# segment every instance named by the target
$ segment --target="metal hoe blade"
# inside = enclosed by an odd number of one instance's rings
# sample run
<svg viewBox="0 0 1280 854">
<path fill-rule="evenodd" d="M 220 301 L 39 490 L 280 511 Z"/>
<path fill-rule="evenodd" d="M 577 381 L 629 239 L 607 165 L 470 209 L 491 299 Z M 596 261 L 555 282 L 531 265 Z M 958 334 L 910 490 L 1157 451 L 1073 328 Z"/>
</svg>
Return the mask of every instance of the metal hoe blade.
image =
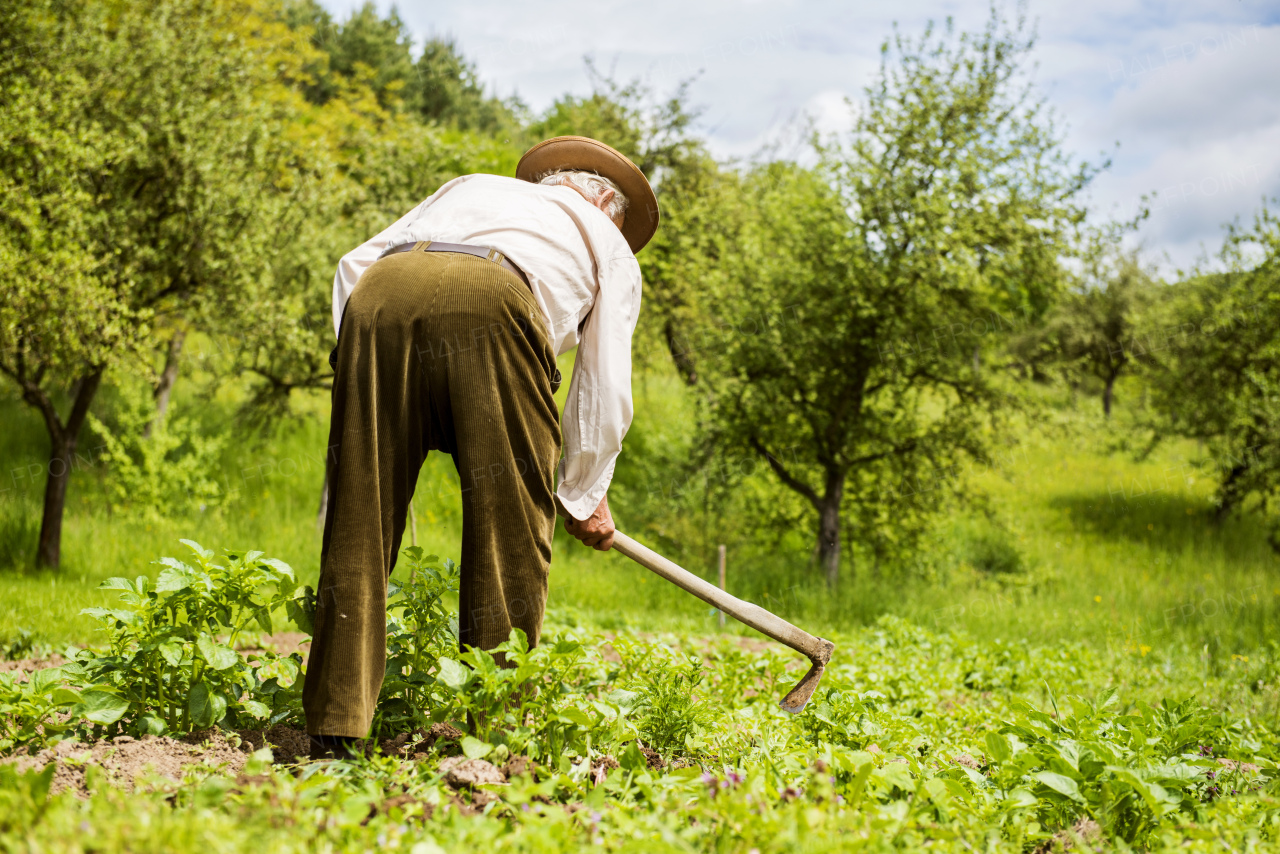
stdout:
<svg viewBox="0 0 1280 854">
<path fill-rule="evenodd" d="M 806 674 L 779 703 L 780 707 L 785 711 L 792 714 L 797 714 L 802 711 L 810 700 L 824 673 L 827 664 L 834 649 L 834 644 L 824 639 L 816 638 L 823 647 L 818 657 L 811 657 L 812 665 Z"/>
</svg>

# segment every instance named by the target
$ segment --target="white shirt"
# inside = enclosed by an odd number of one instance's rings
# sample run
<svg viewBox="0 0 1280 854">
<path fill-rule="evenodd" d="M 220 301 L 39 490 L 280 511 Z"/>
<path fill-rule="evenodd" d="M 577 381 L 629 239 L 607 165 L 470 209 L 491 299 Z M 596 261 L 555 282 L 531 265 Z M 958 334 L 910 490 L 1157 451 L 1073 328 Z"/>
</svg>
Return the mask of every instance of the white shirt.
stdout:
<svg viewBox="0 0 1280 854">
<path fill-rule="evenodd" d="M 586 519 L 597 508 L 612 480 L 616 459 L 633 415 L 631 392 L 631 342 L 641 303 L 641 269 L 623 236 L 607 216 L 570 187 L 537 185 L 513 178 L 476 174 L 453 179 L 387 229 L 341 258 L 334 281 L 333 312 L 335 330 L 339 330 L 343 309 L 363 273 L 390 246 L 425 240 L 490 247 L 504 254 L 527 275 L 557 355 L 579 346 L 562 420 L 564 457 L 559 466 L 557 496 L 574 519 Z"/>
</svg>

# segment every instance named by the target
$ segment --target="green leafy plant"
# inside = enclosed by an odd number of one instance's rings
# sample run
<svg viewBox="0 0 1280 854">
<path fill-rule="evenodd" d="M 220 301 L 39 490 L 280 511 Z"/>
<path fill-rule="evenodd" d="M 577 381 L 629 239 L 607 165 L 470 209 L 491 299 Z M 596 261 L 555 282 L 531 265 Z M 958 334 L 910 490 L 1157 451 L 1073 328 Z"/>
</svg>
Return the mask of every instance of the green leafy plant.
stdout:
<svg viewBox="0 0 1280 854">
<path fill-rule="evenodd" d="M 123 513 L 133 511 L 149 520 L 221 507 L 227 497 L 215 474 L 219 456 L 226 441 L 225 437 L 205 435 L 195 420 L 170 413 L 164 418 L 157 418 L 154 400 L 138 382 L 125 382 L 119 387 L 120 401 L 112 427 L 89 414 L 90 424 L 101 437 L 104 448 L 100 454 L 107 466 L 112 510 Z"/>
<path fill-rule="evenodd" d="M 0 659 L 15 660 L 31 657 L 42 651 L 47 651 L 47 646 L 40 642 L 38 634 L 24 627 L 18 629 L 16 633 L 4 639 L 0 639 Z"/>
<path fill-rule="evenodd" d="M 521 754 L 545 761 L 568 755 L 586 755 L 592 744 L 617 740 L 617 725 L 626 726 L 616 706 L 587 697 L 604 686 L 590 677 L 586 653 L 580 640 L 568 634 L 546 638 L 538 647 L 530 648 L 523 632 L 514 628 L 509 639 L 491 652 L 470 648 L 456 660 L 441 658 L 437 676 L 444 702 L 441 712 L 467 722 L 477 743 L 469 747 L 476 756 L 487 755 L 490 745 L 503 745 L 511 754 Z"/>
<path fill-rule="evenodd" d="M 402 730 L 424 723 L 430 718 L 431 690 L 438 682 L 432 674 L 441 658 L 456 653 L 458 638 L 457 620 L 448 600 L 457 595 L 460 572 L 456 563 L 447 559 L 441 562 L 437 555 L 426 555 L 421 548 L 415 546 L 402 550 L 408 566 L 407 578 L 403 583 L 393 580 L 389 584 L 388 630 L 386 675 L 380 696 L 375 730 L 380 732 Z"/>
<path fill-rule="evenodd" d="M 628 670 L 634 675 L 629 686 L 638 692 L 634 708 L 636 725 L 641 736 L 650 747 L 666 755 L 682 752 L 697 754 L 702 746 L 700 738 L 716 715 L 705 697 L 699 696 L 698 689 L 706 675 L 701 660 L 694 655 L 683 655 L 683 662 L 671 651 L 655 645 L 623 643 L 620 651 Z"/>
<path fill-rule="evenodd" d="M 404 582 L 391 582 L 388 624 L 388 662 L 373 732 L 384 736 L 434 722 L 452 720 L 469 729 L 462 746 L 469 757 L 520 754 L 544 760 L 561 756 L 567 749 L 586 750 L 593 734 L 604 722 L 620 720 L 619 710 L 604 703 L 591 704 L 583 695 L 598 683 L 584 676 L 589 670 L 581 641 L 569 636 L 553 637 L 531 649 L 523 632 L 515 628 L 507 641 L 490 651 L 471 649 L 458 653 L 458 627 L 451 600 L 458 590 L 459 572 L 456 564 L 412 547 L 402 552 L 409 568 Z"/>
<path fill-rule="evenodd" d="M 72 725 L 58 720 L 54 715 L 67 713 L 84 700 L 79 692 L 64 686 L 67 674 L 64 668 L 49 668 L 35 671 L 28 679 L 22 671 L 0 672 L 0 753 L 54 739 Z"/>
<path fill-rule="evenodd" d="M 191 541 L 182 540 L 193 551 L 190 563 L 167 557 L 160 560 L 164 568 L 154 584 L 145 576 L 107 579 L 100 588 L 120 591 L 121 608 L 88 608 L 82 612 L 97 619 L 107 630 L 109 651 L 104 655 L 85 650 L 80 660 L 87 678 L 119 698 L 114 719 L 103 719 L 97 723 L 118 724 L 136 734 L 184 732 L 217 724 L 232 726 L 278 722 L 296 712 L 301 659 L 296 653 L 286 658 L 268 652 L 246 659 L 234 649 L 241 633 L 256 628 L 269 633 L 274 630 L 274 614 L 282 609 L 303 628 L 309 628 L 314 597 L 309 588 L 299 588 L 290 567 L 259 552 L 227 553 L 224 563 L 214 560 L 214 553 Z"/>
</svg>

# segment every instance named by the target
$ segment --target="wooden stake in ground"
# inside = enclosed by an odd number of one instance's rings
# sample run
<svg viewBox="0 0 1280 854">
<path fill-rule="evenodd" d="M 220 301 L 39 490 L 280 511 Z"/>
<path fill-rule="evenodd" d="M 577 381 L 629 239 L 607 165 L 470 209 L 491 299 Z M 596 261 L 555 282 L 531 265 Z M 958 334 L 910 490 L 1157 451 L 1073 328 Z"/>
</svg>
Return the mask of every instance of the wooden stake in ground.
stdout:
<svg viewBox="0 0 1280 854">
<path fill-rule="evenodd" d="M 411 540 L 411 545 L 415 547 L 417 546 L 416 524 L 416 513 L 413 500 L 411 497 L 409 512 Z"/>
<path fill-rule="evenodd" d="M 719 586 L 722 591 L 726 591 L 726 545 L 720 544 L 718 548 L 718 566 Z M 720 609 L 718 619 L 720 628 L 725 627 L 725 613 Z"/>
</svg>

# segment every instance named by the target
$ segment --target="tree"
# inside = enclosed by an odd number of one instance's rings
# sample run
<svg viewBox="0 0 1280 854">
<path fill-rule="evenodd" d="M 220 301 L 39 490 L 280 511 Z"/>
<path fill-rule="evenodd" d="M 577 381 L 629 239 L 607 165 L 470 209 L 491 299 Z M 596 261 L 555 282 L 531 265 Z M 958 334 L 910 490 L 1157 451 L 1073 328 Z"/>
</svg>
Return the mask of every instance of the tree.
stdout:
<svg viewBox="0 0 1280 854">
<path fill-rule="evenodd" d="M 430 38 L 416 62 L 412 56 L 412 34 L 393 6 L 383 19 L 372 2 L 366 2 L 339 25 L 316 0 L 288 0 L 280 7 L 280 17 L 294 30 L 304 34 L 319 51 L 307 64 L 303 91 L 312 102 L 321 106 L 342 95 L 345 87 L 354 82 L 368 86 L 384 109 L 407 111 L 427 121 L 468 130 L 495 132 L 501 129 L 518 132 L 521 106 L 517 98 L 505 101 L 486 95 L 473 65 L 464 58 L 452 39 Z"/>
<path fill-rule="evenodd" d="M 520 135 L 520 115 L 526 108 L 516 97 L 506 101 L 486 95 L 473 65 L 462 56 L 453 40 L 435 38 L 427 42 L 415 66 L 416 76 L 410 87 L 410 101 L 423 119 L 445 125 L 453 124 L 462 129 L 495 133 L 500 130 Z"/>
<path fill-rule="evenodd" d="M 1192 464 L 1215 483 L 1219 518 L 1238 508 L 1253 507 L 1271 519 L 1271 544 L 1280 551 L 1280 527 L 1274 515 L 1280 505 L 1280 413 L 1280 339 L 1280 218 L 1264 207 L 1250 229 L 1230 228 L 1220 257 L 1226 272 L 1195 275 L 1171 287 L 1169 297 L 1148 318 L 1128 347 L 1145 359 L 1144 375 L 1151 395 L 1145 418 L 1152 446 L 1169 437 L 1198 439 L 1204 452 Z"/>
<path fill-rule="evenodd" d="M 639 321 L 637 355 L 641 362 L 665 351 L 688 384 L 697 380 L 697 320 L 706 313 L 702 304 L 710 280 L 722 274 L 720 262 L 730 230 L 738 175 L 720 167 L 693 132 L 698 113 L 688 104 L 688 80 L 663 98 L 638 79 L 623 84 L 601 73 L 589 59 L 586 68 L 594 90 L 588 96 L 564 95 L 527 129 L 532 140 L 564 135 L 583 135 L 604 141 L 631 158 L 654 185 L 663 222 L 648 247 L 638 257 L 645 285 L 645 308 Z"/>
<path fill-rule="evenodd" d="M 1103 412 L 1107 418 L 1111 416 L 1115 382 L 1142 354 L 1136 351 L 1134 337 L 1142 313 L 1155 297 L 1154 283 L 1134 254 L 1123 255 L 1115 251 L 1090 259 L 1081 281 L 1050 310 L 1043 325 L 1014 342 L 1014 350 L 1027 359 L 1034 359 L 1041 354 L 1063 366 L 1073 378 L 1088 376 L 1101 380 Z"/>
<path fill-rule="evenodd" d="M 0 85 L 7 95 L 0 109 L 0 302 L 0 367 L 43 418 L 51 441 L 37 563 L 55 568 L 59 563 L 63 509 L 79 433 L 105 371 L 115 364 L 146 372 L 154 325 L 168 315 L 241 317 L 251 310 L 272 248 L 289 235 L 288 223 L 309 171 L 307 151 L 279 130 L 289 116 L 290 99 L 277 91 L 274 47 L 281 35 L 249 5 L 209 0 L 106 4 L 26 0 L 4 6 L 0 35 Z"/>
<path fill-rule="evenodd" d="M 307 80 L 302 90 L 313 103 L 324 104 L 341 93 L 345 82 L 357 80 L 368 85 L 383 107 L 393 106 L 404 100 L 407 85 L 414 76 L 410 32 L 393 6 L 385 19 L 380 17 L 374 4 L 368 1 L 353 12 L 342 25 L 335 24 L 331 15 L 314 0 L 291 0 L 280 7 L 281 18 L 292 28 L 306 32 L 318 53 L 313 54 L 306 66 Z"/>
<path fill-rule="evenodd" d="M 747 180 L 745 225 L 728 259 L 734 271 L 716 302 L 720 340 L 702 374 L 711 386 L 705 426 L 710 444 L 723 452 L 750 451 L 768 464 L 782 485 L 804 497 L 816 515 L 816 556 L 829 586 L 838 581 L 843 530 L 852 519 L 858 539 L 878 555 L 907 545 L 944 501 L 964 487 L 958 470 L 968 461 L 987 459 L 1001 410 L 1008 402 L 995 372 L 981 370 L 974 355 L 1002 344 L 1009 326 L 1001 321 L 1008 312 L 1041 315 L 1061 287 L 1060 257 L 1084 210 L 1072 200 L 1090 176 L 1087 168 L 1073 168 L 1047 115 L 1017 73 L 1032 41 L 994 14 L 983 33 L 936 37 L 930 27 L 917 42 L 898 36 L 884 47 L 884 63 L 849 136 L 819 145 L 820 165 L 815 171 L 780 163 L 756 170 Z"/>
</svg>

